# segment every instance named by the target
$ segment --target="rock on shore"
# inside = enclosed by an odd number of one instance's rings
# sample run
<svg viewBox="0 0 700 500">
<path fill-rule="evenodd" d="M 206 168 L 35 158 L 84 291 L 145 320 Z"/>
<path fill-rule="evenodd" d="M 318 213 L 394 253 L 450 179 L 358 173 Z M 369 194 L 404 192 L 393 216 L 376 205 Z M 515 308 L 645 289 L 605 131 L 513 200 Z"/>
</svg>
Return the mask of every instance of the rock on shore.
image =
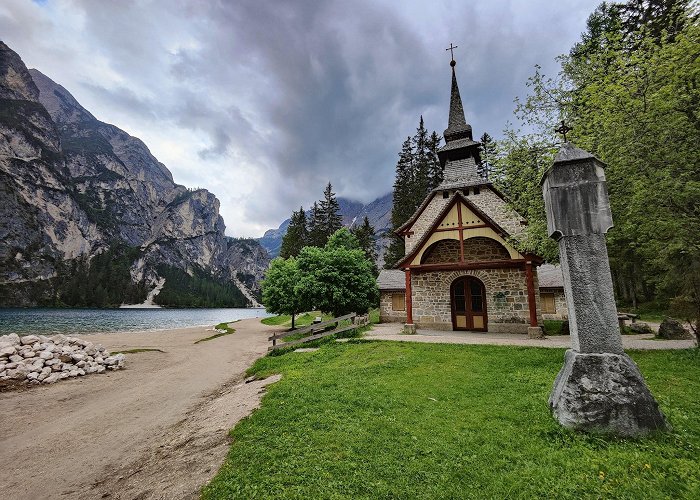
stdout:
<svg viewBox="0 0 700 500">
<path fill-rule="evenodd" d="M 124 367 L 125 358 L 123 354 L 111 355 L 104 347 L 85 340 L 60 334 L 48 337 L 41 335 L 29 335 L 20 337 L 16 334 L 0 336 L 0 381 L 9 380 L 26 381 L 31 384 L 43 383 L 48 384 L 67 378 L 82 376 L 94 373 L 103 373 L 107 370 L 117 370 Z"/>
</svg>

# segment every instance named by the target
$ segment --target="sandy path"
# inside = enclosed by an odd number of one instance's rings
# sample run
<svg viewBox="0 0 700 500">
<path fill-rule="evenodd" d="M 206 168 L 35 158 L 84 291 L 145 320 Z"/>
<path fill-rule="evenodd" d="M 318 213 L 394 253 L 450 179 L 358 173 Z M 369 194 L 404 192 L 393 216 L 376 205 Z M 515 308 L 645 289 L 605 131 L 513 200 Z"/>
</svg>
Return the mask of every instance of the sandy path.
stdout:
<svg viewBox="0 0 700 500">
<path fill-rule="evenodd" d="M 268 335 L 277 327 L 267 327 L 254 318 L 235 323 L 236 333 L 195 345 L 194 341 L 213 334 L 202 327 L 156 332 L 99 334 L 86 336 L 113 351 L 138 347 L 158 348 L 164 351 L 127 354 L 127 369 L 102 375 L 93 375 L 18 392 L 0 393 L 0 498 L 26 499 L 61 498 L 196 498 L 202 485 L 213 476 L 224 459 L 228 446 L 227 432 L 235 423 L 256 407 L 266 381 L 241 383 L 244 372 L 254 360 L 266 352 Z"/>
</svg>

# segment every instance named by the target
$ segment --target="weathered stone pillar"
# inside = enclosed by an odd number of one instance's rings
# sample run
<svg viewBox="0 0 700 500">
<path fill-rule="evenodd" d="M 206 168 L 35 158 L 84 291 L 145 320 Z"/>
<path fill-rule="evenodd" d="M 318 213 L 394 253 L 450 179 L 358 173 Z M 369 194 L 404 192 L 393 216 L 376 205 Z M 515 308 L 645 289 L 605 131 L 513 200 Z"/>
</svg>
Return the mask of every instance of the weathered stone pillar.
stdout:
<svg viewBox="0 0 700 500">
<path fill-rule="evenodd" d="M 549 235 L 559 243 L 560 255 L 573 349 L 566 352 L 564 365 L 555 381 L 549 404 L 554 415 L 563 426 L 580 430 L 625 436 L 635 436 L 670 428 L 636 365 L 624 352 L 617 317 L 605 238 L 605 233 L 613 226 L 604 174 L 604 164 L 587 152 L 565 143 L 557 154 L 553 166 L 545 174 L 542 181 Z"/>
</svg>

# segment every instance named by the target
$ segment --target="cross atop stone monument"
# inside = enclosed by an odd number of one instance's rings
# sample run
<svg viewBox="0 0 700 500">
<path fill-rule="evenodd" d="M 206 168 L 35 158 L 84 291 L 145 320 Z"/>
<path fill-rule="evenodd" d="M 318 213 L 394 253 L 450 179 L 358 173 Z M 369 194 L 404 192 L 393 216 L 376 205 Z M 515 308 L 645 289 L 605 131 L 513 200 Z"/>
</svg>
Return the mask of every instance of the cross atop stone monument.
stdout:
<svg viewBox="0 0 700 500">
<path fill-rule="evenodd" d="M 564 120 L 562 120 L 560 125 L 558 128 L 554 129 L 554 131 L 562 135 L 564 143 L 565 142 L 567 142 L 566 134 L 572 130 L 574 130 L 572 128 L 567 125 L 566 124 Z"/>
<path fill-rule="evenodd" d="M 549 402 L 552 412 L 563 426 L 580 430 L 624 436 L 636 436 L 670 428 L 636 365 L 623 351 L 606 245 L 605 234 L 613 225 L 604 172 L 605 165 L 589 153 L 565 142 L 559 151 L 552 166 L 543 176 L 542 183 L 549 236 L 558 242 L 570 327 L 572 348 L 566 352 L 564 365 L 556 379 Z M 567 128 L 562 121 L 562 130 Z"/>
</svg>

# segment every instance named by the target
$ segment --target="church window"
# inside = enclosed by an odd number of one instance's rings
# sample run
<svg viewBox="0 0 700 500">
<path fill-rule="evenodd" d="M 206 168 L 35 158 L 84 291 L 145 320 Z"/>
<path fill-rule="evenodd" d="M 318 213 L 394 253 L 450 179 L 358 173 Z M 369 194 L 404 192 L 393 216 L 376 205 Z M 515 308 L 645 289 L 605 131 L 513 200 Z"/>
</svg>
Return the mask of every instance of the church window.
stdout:
<svg viewBox="0 0 700 500">
<path fill-rule="evenodd" d="M 443 198 L 445 199 L 449 198 L 449 191 L 443 191 L 442 194 Z"/>
<path fill-rule="evenodd" d="M 480 188 L 478 187 L 474 187 L 473 191 L 475 195 L 476 195 L 480 194 Z"/>
<path fill-rule="evenodd" d="M 393 293 L 392 296 L 392 311 L 405 311 L 405 293 Z"/>
<path fill-rule="evenodd" d="M 555 298 L 554 293 L 540 293 L 541 303 L 541 308 L 543 313 L 556 313 Z"/>
</svg>

